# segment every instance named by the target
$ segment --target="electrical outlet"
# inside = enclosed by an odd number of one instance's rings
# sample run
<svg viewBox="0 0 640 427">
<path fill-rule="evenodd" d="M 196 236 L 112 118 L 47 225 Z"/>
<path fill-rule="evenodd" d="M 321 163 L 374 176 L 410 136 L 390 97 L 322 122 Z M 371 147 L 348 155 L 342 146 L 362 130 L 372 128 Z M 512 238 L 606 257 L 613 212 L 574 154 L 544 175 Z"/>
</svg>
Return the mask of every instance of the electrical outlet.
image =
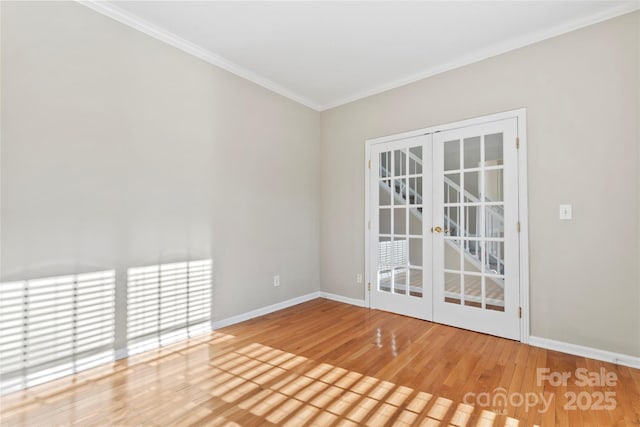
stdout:
<svg viewBox="0 0 640 427">
<path fill-rule="evenodd" d="M 280 285 L 280 276 L 278 275 L 274 275 L 273 278 L 273 286 L 275 287 L 279 287 Z"/>
<path fill-rule="evenodd" d="M 361 284 L 363 280 L 362 274 L 360 273 L 359 272 L 356 276 L 356 283 Z"/>
</svg>

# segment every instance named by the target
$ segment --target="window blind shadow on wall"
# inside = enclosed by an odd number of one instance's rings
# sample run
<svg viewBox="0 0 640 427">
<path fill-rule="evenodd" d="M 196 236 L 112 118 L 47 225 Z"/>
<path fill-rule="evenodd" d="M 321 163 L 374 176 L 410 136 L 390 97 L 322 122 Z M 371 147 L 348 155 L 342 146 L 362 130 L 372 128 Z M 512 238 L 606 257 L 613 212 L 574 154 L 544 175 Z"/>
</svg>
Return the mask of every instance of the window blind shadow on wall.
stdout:
<svg viewBox="0 0 640 427">
<path fill-rule="evenodd" d="M 4 393 L 32 386 L 114 360 L 115 290 L 115 272 L 110 270 L 89 273 L 11 282 L 0 284 L 0 391 Z"/>
<path fill-rule="evenodd" d="M 127 269 L 126 306 L 116 306 L 116 275 L 115 270 L 0 283 L 0 395 L 36 385 L 116 360 L 115 342 L 126 343 L 127 354 L 134 354 L 211 331 L 212 260 L 196 260 Z M 116 321 L 126 323 L 126 338 L 116 334 L 125 334 L 115 330 Z"/>
<path fill-rule="evenodd" d="M 128 354 L 134 354 L 194 336 L 211 330 L 212 260 L 189 261 L 131 268 L 127 272 L 127 344 Z"/>
</svg>

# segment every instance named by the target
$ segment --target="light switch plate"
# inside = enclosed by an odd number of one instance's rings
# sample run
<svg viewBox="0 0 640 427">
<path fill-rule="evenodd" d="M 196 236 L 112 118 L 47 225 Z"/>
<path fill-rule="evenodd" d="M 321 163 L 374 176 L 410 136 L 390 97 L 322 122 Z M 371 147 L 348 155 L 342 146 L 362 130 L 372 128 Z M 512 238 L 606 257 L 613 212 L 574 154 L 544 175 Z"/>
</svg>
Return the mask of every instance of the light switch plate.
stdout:
<svg viewBox="0 0 640 427">
<path fill-rule="evenodd" d="M 572 218 L 572 205 L 570 204 L 561 204 L 559 207 L 559 218 L 562 220 L 571 220 Z"/>
</svg>

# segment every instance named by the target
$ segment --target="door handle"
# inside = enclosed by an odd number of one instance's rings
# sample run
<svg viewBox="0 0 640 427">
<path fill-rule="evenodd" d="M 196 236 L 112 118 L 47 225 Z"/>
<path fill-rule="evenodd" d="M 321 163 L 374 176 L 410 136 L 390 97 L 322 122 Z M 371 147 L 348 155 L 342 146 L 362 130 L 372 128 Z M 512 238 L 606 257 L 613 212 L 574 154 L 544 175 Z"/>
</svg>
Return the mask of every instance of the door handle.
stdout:
<svg viewBox="0 0 640 427">
<path fill-rule="evenodd" d="M 442 233 L 444 231 L 444 233 L 449 233 L 450 230 L 449 229 L 445 229 L 443 230 L 440 226 L 435 226 L 437 227 L 432 228 L 432 232 L 438 233 Z"/>
</svg>

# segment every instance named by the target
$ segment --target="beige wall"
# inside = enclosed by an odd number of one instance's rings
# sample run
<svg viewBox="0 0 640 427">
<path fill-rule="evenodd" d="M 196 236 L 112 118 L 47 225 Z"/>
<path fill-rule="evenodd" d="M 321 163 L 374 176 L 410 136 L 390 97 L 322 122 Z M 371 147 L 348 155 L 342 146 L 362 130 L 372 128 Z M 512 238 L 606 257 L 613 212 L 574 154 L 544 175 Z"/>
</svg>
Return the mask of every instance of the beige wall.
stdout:
<svg viewBox="0 0 640 427">
<path fill-rule="evenodd" d="M 322 113 L 321 172 L 321 269 L 323 290 L 354 298 L 364 298 L 364 286 L 355 284 L 355 274 L 364 270 L 364 143 L 367 139 L 522 107 L 527 107 L 529 187 L 531 332 L 537 336 L 640 356 L 639 197 L 639 100 L 640 94 L 639 43 L 640 12 L 624 16 L 333 109 Z M 574 221 L 558 221 L 559 203 L 573 203 Z"/>
<path fill-rule="evenodd" d="M 319 290 L 319 113 L 217 68 L 74 2 L 2 3 L 2 281 L 111 269 L 116 269 L 119 285 L 126 280 L 126 268 L 193 259 L 212 259 L 214 266 L 214 316 L 220 319 Z M 281 274 L 281 286 L 274 289 L 271 276 Z"/>
<path fill-rule="evenodd" d="M 1 171 L 2 281 L 115 268 L 121 287 L 129 267 L 211 257 L 214 263 L 214 312 L 216 320 L 321 289 L 348 297 L 364 298 L 364 286 L 355 284 L 355 274 L 364 271 L 364 143 L 366 139 L 521 107 L 528 109 L 532 334 L 544 337 L 640 356 L 640 173 L 639 13 L 621 17 L 319 114 L 74 3 L 2 3 L 2 146 Z M 559 222 L 557 212 L 559 203 L 574 203 L 574 221 Z M 274 289 L 270 280 L 280 272 L 283 286 Z"/>
</svg>

